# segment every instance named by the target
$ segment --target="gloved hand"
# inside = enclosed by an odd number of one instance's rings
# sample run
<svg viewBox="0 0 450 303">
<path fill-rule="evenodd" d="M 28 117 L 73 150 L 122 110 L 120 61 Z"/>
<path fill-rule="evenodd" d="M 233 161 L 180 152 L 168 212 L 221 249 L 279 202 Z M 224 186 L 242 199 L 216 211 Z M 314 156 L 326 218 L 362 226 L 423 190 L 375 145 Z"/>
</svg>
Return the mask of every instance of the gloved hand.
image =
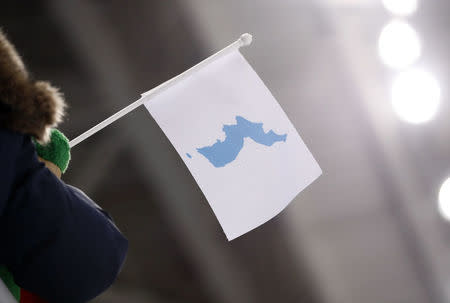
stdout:
<svg viewBox="0 0 450 303">
<path fill-rule="evenodd" d="M 33 139 L 35 145 L 39 160 L 45 164 L 47 168 L 59 178 L 61 178 L 61 174 L 65 172 L 68 166 L 70 159 L 70 150 L 69 141 L 65 135 L 55 128 L 51 130 L 50 140 L 46 145 L 42 145 Z"/>
</svg>

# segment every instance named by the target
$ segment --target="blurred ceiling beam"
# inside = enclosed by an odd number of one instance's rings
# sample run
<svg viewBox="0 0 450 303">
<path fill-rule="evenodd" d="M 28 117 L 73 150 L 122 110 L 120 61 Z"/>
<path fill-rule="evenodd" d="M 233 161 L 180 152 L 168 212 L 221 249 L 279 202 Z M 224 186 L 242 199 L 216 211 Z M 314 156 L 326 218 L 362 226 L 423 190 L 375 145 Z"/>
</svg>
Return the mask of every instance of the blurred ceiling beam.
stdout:
<svg viewBox="0 0 450 303">
<path fill-rule="evenodd" d="M 387 197 L 385 201 L 391 208 L 397 225 L 407 248 L 408 256 L 413 262 L 417 278 L 421 283 L 428 298 L 429 302 L 447 302 L 446 287 L 438 281 L 447 280 L 448 266 L 447 257 L 436 258 L 436 252 L 442 251 L 442 243 L 446 243 L 441 231 L 433 218 L 436 214 L 429 211 L 435 209 L 425 202 L 430 200 L 426 189 L 418 178 L 418 173 L 412 160 L 408 155 L 407 145 L 400 135 L 397 118 L 391 114 L 390 102 L 379 102 L 388 98 L 382 85 L 382 66 L 370 56 L 373 52 L 366 40 L 366 32 L 361 32 L 362 26 L 359 18 L 345 18 L 338 14 L 339 10 L 323 8 L 335 30 L 340 49 L 339 55 L 349 68 L 350 75 L 356 84 L 355 88 L 364 102 L 363 111 L 370 121 L 369 125 L 374 136 L 366 142 L 371 148 L 371 152 L 381 165 L 375 166 L 380 180 L 383 184 Z"/>
<path fill-rule="evenodd" d="M 81 162 L 71 173 L 71 182 L 76 185 L 83 184 L 83 191 L 91 193 L 101 183 L 105 176 L 105 171 L 108 171 L 108 167 L 112 165 L 121 152 L 125 149 L 128 138 L 124 136 L 113 139 L 109 137 L 103 137 L 92 143 L 91 148 L 89 151 L 89 161 L 79 161 Z M 95 163 L 95 167 L 93 167 L 93 163 Z"/>
</svg>

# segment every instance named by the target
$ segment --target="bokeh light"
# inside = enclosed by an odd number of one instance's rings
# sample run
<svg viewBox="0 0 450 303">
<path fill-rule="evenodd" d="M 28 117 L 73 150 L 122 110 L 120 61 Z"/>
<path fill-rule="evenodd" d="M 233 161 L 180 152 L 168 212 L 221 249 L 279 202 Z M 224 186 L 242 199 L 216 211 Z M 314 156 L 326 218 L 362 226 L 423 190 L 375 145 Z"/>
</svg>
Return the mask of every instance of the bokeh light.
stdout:
<svg viewBox="0 0 450 303">
<path fill-rule="evenodd" d="M 392 87 L 391 95 L 393 108 L 394 110 L 402 120 L 412 123 L 421 123 L 430 120 L 436 113 L 439 107 L 440 89 L 438 82 L 432 75 L 424 71 L 417 69 L 412 69 L 400 73 L 394 81 Z"/>
<path fill-rule="evenodd" d="M 421 42 L 416 32 L 408 23 L 398 20 L 394 20 L 386 25 L 381 31 L 378 42 L 378 48 L 379 54 L 382 60 L 387 66 L 398 69 L 407 67 L 416 61 L 420 57 L 421 51 Z"/>
<path fill-rule="evenodd" d="M 450 177 L 445 180 L 441 186 L 439 193 L 439 211 L 442 216 L 446 219 L 450 221 Z"/>
<path fill-rule="evenodd" d="M 412 14 L 417 10 L 418 2 L 417 0 L 383 0 L 382 2 L 385 8 L 392 13 L 396 15 L 403 16 L 411 15 Z"/>
</svg>

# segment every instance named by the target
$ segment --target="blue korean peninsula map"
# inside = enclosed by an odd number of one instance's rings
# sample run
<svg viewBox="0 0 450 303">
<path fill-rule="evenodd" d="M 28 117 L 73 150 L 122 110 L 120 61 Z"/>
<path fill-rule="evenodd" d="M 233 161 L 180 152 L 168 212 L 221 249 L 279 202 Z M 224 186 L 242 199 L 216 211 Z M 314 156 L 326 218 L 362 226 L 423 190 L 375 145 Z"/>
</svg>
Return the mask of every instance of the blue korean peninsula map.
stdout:
<svg viewBox="0 0 450 303">
<path fill-rule="evenodd" d="M 250 138 L 257 143 L 267 146 L 271 146 L 277 142 L 285 142 L 286 140 L 287 134 L 277 134 L 271 130 L 267 132 L 264 132 L 263 127 L 263 123 L 256 123 L 249 121 L 241 116 L 236 116 L 236 124 L 230 125 L 224 125 L 222 129 L 226 135 L 225 140 L 221 141 L 218 139 L 213 145 L 197 148 L 198 152 L 208 159 L 211 164 L 216 167 L 222 167 L 235 160 L 244 145 L 244 138 Z M 186 155 L 191 158 L 190 154 Z"/>
</svg>

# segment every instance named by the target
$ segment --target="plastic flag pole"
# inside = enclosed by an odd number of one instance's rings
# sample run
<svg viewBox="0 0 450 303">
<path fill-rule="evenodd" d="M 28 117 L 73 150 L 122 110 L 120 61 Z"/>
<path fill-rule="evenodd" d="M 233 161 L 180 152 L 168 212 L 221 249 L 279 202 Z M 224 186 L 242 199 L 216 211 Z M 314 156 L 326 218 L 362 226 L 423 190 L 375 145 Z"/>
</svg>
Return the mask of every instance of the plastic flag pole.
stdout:
<svg viewBox="0 0 450 303">
<path fill-rule="evenodd" d="M 94 134 L 143 104 L 144 100 L 150 98 L 159 94 L 173 85 L 184 79 L 193 73 L 220 57 L 244 46 L 248 46 L 252 41 L 252 35 L 246 33 L 241 35 L 239 39 L 223 49 L 207 58 L 184 72 L 148 91 L 142 94 L 140 99 L 132 103 L 106 119 L 80 135 L 69 142 L 71 148 L 83 141 Z"/>
</svg>

